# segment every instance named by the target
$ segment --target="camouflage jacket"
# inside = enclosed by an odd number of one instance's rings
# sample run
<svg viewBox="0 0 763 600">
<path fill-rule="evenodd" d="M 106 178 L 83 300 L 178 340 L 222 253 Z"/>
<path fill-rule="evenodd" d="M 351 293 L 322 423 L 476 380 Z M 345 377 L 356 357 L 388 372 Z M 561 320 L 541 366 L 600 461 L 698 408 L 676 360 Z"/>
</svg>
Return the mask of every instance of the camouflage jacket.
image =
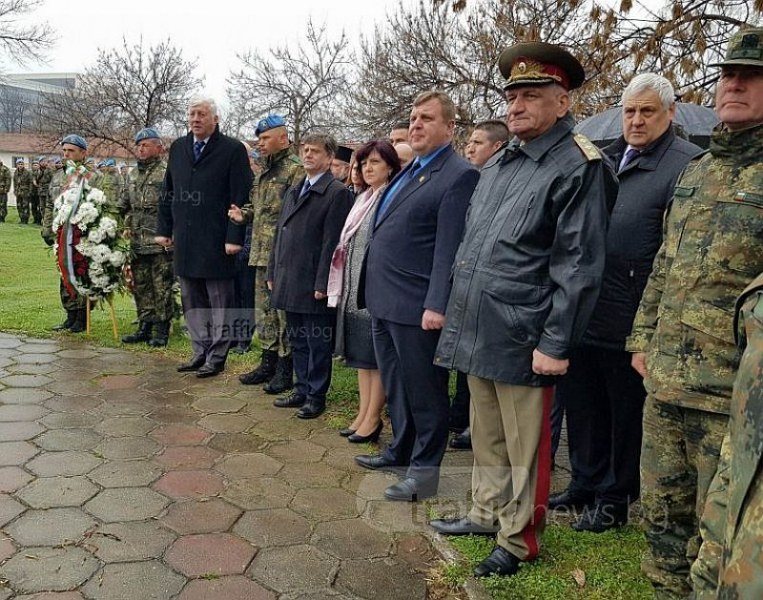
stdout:
<svg viewBox="0 0 763 600">
<path fill-rule="evenodd" d="M 0 165 L 0 194 L 6 194 L 10 191 L 12 179 L 11 171 L 8 167 L 4 165 Z"/>
<path fill-rule="evenodd" d="M 732 133 L 717 128 L 713 133 L 709 152 L 689 163 L 677 184 L 664 221 L 663 241 L 641 301 L 626 348 L 630 352 L 646 352 L 648 374 L 644 386 L 659 400 L 689 408 L 728 414 L 730 397 L 739 357 L 731 333 L 735 299 L 763 268 L 763 125 Z"/>
<path fill-rule="evenodd" d="M 31 195 L 33 191 L 33 177 L 32 172 L 28 169 L 24 168 L 23 170 L 16 169 L 13 175 L 13 185 L 14 195 L 17 197 L 27 197 Z"/>
<path fill-rule="evenodd" d="M 737 337 L 741 349 L 745 347 L 732 395 L 729 430 L 722 447 L 721 458 L 716 475 L 709 489 L 701 523 L 702 545 L 698 558 L 692 566 L 691 574 L 695 598 L 699 600 L 722 598 L 755 599 L 763 598 L 763 564 L 760 559 L 763 549 L 763 473 L 760 468 L 763 461 L 763 272 L 740 297 L 737 307 L 739 329 Z"/>
<path fill-rule="evenodd" d="M 43 216 L 42 223 L 42 237 L 50 237 L 53 235 L 52 228 L 52 223 L 54 215 L 54 203 L 56 198 L 61 194 L 66 178 L 65 169 L 61 168 L 57 169 L 52 169 L 51 179 L 48 185 L 48 189 L 42 209 Z"/>
<path fill-rule="evenodd" d="M 52 177 L 53 176 L 54 168 L 50 167 L 46 167 L 40 171 L 38 178 L 38 194 L 41 199 L 47 199 L 49 192 L 49 188 Z"/>
<path fill-rule="evenodd" d="M 252 236 L 249 266 L 267 267 L 269 260 L 276 224 L 280 213 L 282 200 L 290 187 L 301 180 L 305 175 L 299 158 L 287 148 L 269 157 L 265 168 L 256 179 L 253 190 L 250 195 L 251 203 L 244 206 L 243 210 L 246 220 L 252 222 Z"/>
<path fill-rule="evenodd" d="M 164 160 L 158 158 L 139 162 L 137 169 L 133 170 L 123 191 L 120 201 L 120 207 L 125 213 L 125 227 L 131 231 L 130 243 L 133 252 L 140 255 L 163 253 L 165 249 L 154 242 L 157 224 L 160 196 L 167 166 Z"/>
</svg>

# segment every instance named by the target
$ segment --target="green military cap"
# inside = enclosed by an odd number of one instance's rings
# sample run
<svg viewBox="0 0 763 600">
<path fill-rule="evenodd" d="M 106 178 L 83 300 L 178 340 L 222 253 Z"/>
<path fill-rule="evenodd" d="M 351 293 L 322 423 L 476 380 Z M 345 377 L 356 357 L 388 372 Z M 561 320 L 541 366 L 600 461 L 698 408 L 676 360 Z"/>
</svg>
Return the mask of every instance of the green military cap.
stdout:
<svg viewBox="0 0 763 600">
<path fill-rule="evenodd" d="M 501 54 L 499 60 L 499 68 L 506 81 L 504 91 L 516 87 L 534 85 L 558 84 L 568 90 L 579 88 L 585 78 L 585 72 L 579 61 L 569 52 L 560 46 L 542 42 L 522 42 L 505 49 Z"/>
<path fill-rule="evenodd" d="M 721 62 L 708 65 L 711 66 L 721 66 L 744 65 L 758 67 L 763 67 L 763 28 L 741 29 L 730 38 L 727 48 L 725 60 Z"/>
</svg>

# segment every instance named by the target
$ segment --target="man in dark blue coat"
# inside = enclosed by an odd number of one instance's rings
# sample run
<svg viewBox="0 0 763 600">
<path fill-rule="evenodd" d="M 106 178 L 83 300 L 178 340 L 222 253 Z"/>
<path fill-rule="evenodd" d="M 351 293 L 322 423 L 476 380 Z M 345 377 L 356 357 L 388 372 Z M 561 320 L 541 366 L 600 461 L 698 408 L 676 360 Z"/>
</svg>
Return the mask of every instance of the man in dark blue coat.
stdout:
<svg viewBox="0 0 763 600">
<path fill-rule="evenodd" d="M 191 338 L 193 357 L 178 367 L 179 372 L 196 372 L 196 376 L 202 378 L 216 375 L 222 371 L 232 342 L 232 310 L 235 306 L 235 256 L 243 247 L 245 228 L 228 219 L 228 209 L 231 204 L 240 206 L 247 202 L 253 178 L 245 147 L 237 140 L 219 132 L 217 109 L 214 100 L 206 98 L 193 98 L 188 113 L 190 133 L 172 143 L 170 149 L 159 214 L 156 242 L 167 248 L 174 245 L 175 274 L 180 278 L 181 294 L 184 316 Z"/>
<path fill-rule="evenodd" d="M 355 458 L 361 466 L 372 469 L 407 469 L 405 477 L 384 492 L 390 500 L 414 501 L 436 494 L 439 481 L 439 467 L 447 444 L 449 407 L 447 370 L 432 364 L 450 292 L 450 276 L 454 255 L 462 234 L 468 202 L 479 176 L 478 172 L 454 152 L 451 142 L 455 124 L 455 108 L 450 98 L 440 91 L 423 92 L 415 99 L 410 117 L 409 142 L 417 158 L 392 181 L 379 202 L 361 276 L 359 306 L 367 306 L 371 315 L 375 351 L 388 401 L 394 439 L 379 456 L 362 455 Z"/>
<path fill-rule="evenodd" d="M 677 179 L 686 164 L 701 152 L 701 148 L 676 136 L 671 122 L 675 112 L 674 90 L 669 81 L 660 75 L 645 73 L 633 78 L 623 92 L 623 135 L 603 151 L 618 168 L 619 192 L 611 217 L 607 240 L 606 263 L 601 292 L 581 345 L 571 355 L 569 372 L 557 384 L 557 398 L 566 405 L 569 451 L 573 476 L 567 490 L 550 498 L 549 508 L 587 508 L 573 526 L 575 530 L 599 532 L 624 524 L 627 520 L 629 504 L 639 496 L 639 466 L 642 432 L 642 410 L 646 395 L 641 376 L 631 368 L 631 354 L 624 349 L 656 253 L 661 245 L 663 216 Z"/>
</svg>

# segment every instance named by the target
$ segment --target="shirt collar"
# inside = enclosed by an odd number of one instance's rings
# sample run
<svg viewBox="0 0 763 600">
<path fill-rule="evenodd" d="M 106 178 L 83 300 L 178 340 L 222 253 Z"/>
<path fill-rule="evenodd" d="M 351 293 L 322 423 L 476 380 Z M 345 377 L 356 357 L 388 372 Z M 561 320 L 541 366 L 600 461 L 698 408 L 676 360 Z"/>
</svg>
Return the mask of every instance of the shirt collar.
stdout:
<svg viewBox="0 0 763 600">
<path fill-rule="evenodd" d="M 421 167 L 423 168 L 441 154 L 444 150 L 450 146 L 450 141 L 427 155 L 421 156 L 416 159 Z"/>
</svg>

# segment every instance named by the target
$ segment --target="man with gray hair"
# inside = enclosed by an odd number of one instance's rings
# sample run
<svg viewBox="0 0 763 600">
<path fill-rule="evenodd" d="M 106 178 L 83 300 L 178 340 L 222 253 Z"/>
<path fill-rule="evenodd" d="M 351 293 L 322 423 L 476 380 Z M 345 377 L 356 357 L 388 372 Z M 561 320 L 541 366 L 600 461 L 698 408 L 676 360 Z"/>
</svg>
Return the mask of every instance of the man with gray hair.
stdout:
<svg viewBox="0 0 763 600">
<path fill-rule="evenodd" d="M 168 249 L 174 246 L 174 271 L 180 279 L 183 312 L 191 338 L 193 353 L 191 360 L 178 366 L 178 372 L 195 372 L 198 378 L 212 377 L 222 372 L 233 338 L 231 314 L 235 304 L 234 280 L 235 274 L 235 256 L 243 247 L 245 227 L 228 219 L 228 209 L 231 204 L 241 206 L 247 202 L 253 178 L 245 147 L 237 140 L 224 135 L 219 130 L 216 102 L 210 98 L 196 97 L 191 100 L 188 111 L 190 133 L 174 141 L 170 148 L 166 173 L 163 186 L 155 242 Z"/>
<path fill-rule="evenodd" d="M 569 372 L 557 383 L 556 395 L 566 405 L 569 451 L 573 476 L 566 490 L 550 498 L 549 508 L 586 508 L 572 527 L 579 531 L 602 532 L 627 522 L 629 504 L 639 496 L 639 465 L 642 431 L 642 409 L 646 395 L 641 376 L 630 367 L 631 355 L 625 349 L 625 343 L 662 238 L 663 215 L 678 177 L 687 163 L 702 151 L 699 147 L 676 136 L 671 123 L 675 113 L 674 90 L 669 81 L 658 74 L 644 73 L 633 78 L 622 94 L 622 117 L 623 135 L 603 151 L 618 168 L 619 191 L 611 216 L 608 234 L 604 277 L 596 307 L 580 346 L 571 353 Z"/>
</svg>

